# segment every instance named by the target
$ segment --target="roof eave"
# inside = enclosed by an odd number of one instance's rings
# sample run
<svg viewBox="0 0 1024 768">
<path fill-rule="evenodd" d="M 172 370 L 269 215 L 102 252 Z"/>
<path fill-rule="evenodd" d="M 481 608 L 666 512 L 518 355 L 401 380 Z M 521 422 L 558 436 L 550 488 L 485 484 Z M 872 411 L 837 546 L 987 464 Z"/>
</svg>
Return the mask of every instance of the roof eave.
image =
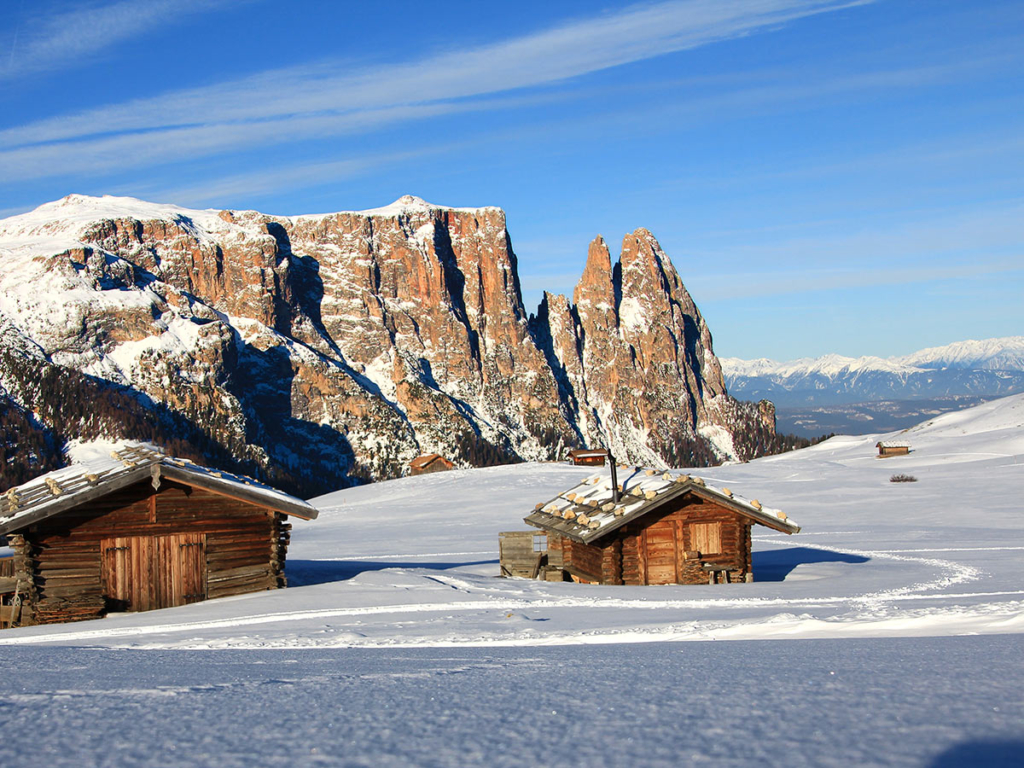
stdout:
<svg viewBox="0 0 1024 768">
<path fill-rule="evenodd" d="M 0 522 L 0 535 L 12 533 L 62 513 L 80 504 L 97 499 L 151 477 L 153 463 L 140 465 L 121 475 L 85 491 L 68 495 L 64 498 L 16 517 Z"/>
<path fill-rule="evenodd" d="M 710 501 L 717 502 L 730 509 L 753 520 L 758 523 L 783 533 L 792 534 L 800 531 L 800 527 L 771 515 L 761 512 L 755 508 L 705 487 L 694 485 L 695 494 Z"/>
<path fill-rule="evenodd" d="M 307 520 L 317 519 L 319 511 L 310 505 L 300 505 L 286 500 L 269 497 L 256 491 L 250 492 L 237 483 L 179 468 L 173 465 L 161 464 L 161 472 L 163 476 L 180 483 L 212 492 L 257 506 L 264 507 L 273 511 Z"/>
<path fill-rule="evenodd" d="M 589 544 L 611 533 L 632 521 L 644 516 L 671 501 L 691 492 L 703 499 L 719 504 L 764 526 L 789 535 L 800 532 L 801 528 L 789 522 L 761 512 L 756 509 L 694 481 L 688 480 L 662 494 L 628 515 L 617 518 L 612 522 L 595 530 L 581 534 L 559 530 L 558 523 L 550 524 L 535 515 L 541 514 L 537 510 L 524 518 L 525 522 L 535 527 L 550 531 L 584 544 Z M 542 509 L 559 498 L 556 497 L 543 506 Z"/>
</svg>

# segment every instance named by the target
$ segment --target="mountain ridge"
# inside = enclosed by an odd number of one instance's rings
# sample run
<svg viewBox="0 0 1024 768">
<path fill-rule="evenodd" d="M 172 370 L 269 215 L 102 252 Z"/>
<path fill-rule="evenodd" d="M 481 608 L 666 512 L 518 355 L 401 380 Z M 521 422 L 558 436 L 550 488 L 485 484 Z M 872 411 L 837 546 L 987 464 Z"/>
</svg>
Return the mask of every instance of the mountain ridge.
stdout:
<svg viewBox="0 0 1024 768">
<path fill-rule="evenodd" d="M 813 358 L 809 357 L 786 361 L 777 361 L 767 358 L 748 360 L 731 357 L 719 357 L 723 368 L 729 376 L 752 375 L 790 375 L 794 373 L 838 373 L 844 370 L 879 370 L 911 373 L 953 367 L 1024 371 L 1024 335 L 977 340 L 967 340 L 924 349 L 905 355 L 884 358 L 876 356 L 848 357 L 833 353 Z"/>
<path fill-rule="evenodd" d="M 834 354 L 783 362 L 766 359 L 747 360 L 720 358 L 728 389 L 736 396 L 750 399 L 767 398 L 782 408 L 833 405 L 965 396 L 984 398 L 999 397 L 1024 391 L 1024 337 L 1014 336 L 982 340 L 968 340 L 925 349 L 906 355 L 886 358 L 867 356 L 852 358 Z"/>
<path fill-rule="evenodd" d="M 552 459 L 574 444 L 608 446 L 622 460 L 655 465 L 747 458 L 775 438 L 773 412 L 729 397 L 705 322 L 654 235 L 641 228 L 626 236 L 616 264 L 602 238 L 594 241 L 573 300 L 548 294 L 535 315 L 526 313 L 504 211 L 497 207 L 448 208 L 410 196 L 369 211 L 278 217 L 252 211 L 188 209 L 127 198 L 74 195 L 0 222 L 0 351 L 0 384 L 11 403 L 48 416 L 42 422 L 58 442 L 90 420 L 85 412 L 68 422 L 47 398 L 106 397 L 103 424 L 87 426 L 96 434 L 119 428 L 108 412 L 128 409 L 132 423 L 195 443 L 258 474 L 275 475 L 287 486 L 393 477 L 419 452 L 442 452 L 464 465 L 522 459 Z"/>
</svg>

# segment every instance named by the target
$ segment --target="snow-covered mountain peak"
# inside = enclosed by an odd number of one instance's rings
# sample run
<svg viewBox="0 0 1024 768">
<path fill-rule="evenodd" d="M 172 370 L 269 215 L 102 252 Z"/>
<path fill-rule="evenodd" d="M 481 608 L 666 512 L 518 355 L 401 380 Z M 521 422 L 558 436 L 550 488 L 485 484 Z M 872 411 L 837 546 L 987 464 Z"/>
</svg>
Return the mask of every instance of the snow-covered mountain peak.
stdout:
<svg viewBox="0 0 1024 768">
<path fill-rule="evenodd" d="M 946 368 L 978 368 L 1008 370 L 1024 370 L 1024 336 L 979 340 L 968 340 L 939 347 L 928 348 L 907 355 L 884 358 L 874 356 L 848 357 L 833 353 L 815 358 L 804 358 L 781 362 L 765 358 L 750 360 L 723 357 L 719 359 L 728 376 L 770 376 L 790 377 L 798 375 L 822 375 L 830 377 L 849 372 L 917 373 L 923 370 L 940 370 Z"/>
<path fill-rule="evenodd" d="M 195 210 L 169 204 L 152 203 L 134 198 L 105 195 L 101 197 L 73 194 L 52 202 L 46 203 L 29 212 L 0 220 L 0 243 L 8 248 L 51 254 L 60 249 L 77 245 L 84 231 L 101 221 L 130 219 L 140 221 L 189 222 L 191 228 L 209 233 L 224 230 L 227 225 L 218 215 L 216 210 Z"/>
<path fill-rule="evenodd" d="M 762 358 L 748 361 L 735 358 L 720 358 L 730 393 L 745 400 L 766 398 L 783 407 L 802 407 L 810 403 L 817 405 L 966 395 L 993 397 L 1019 392 L 1024 385 L 1024 337 L 1005 337 L 978 341 L 970 340 L 922 350 L 909 355 L 885 358 L 870 356 L 851 358 L 835 354 L 782 362 Z"/>
<path fill-rule="evenodd" d="M 797 376 L 820 376 L 832 379 L 842 375 L 862 373 L 868 371 L 883 371 L 889 373 L 905 373 L 916 372 L 918 368 L 901 362 L 895 358 L 885 359 L 873 356 L 854 358 L 833 353 L 817 358 L 802 358 L 790 361 L 781 362 L 765 358 L 760 358 L 748 361 L 737 358 L 720 358 L 725 373 L 729 376 L 775 376 L 787 378 Z"/>
<path fill-rule="evenodd" d="M 439 211 L 447 211 L 472 214 L 487 212 L 500 212 L 503 218 L 504 212 L 498 206 L 464 207 L 456 207 L 432 203 L 413 195 L 404 195 L 388 205 L 375 208 L 353 211 L 337 211 L 329 213 L 307 214 L 280 218 L 287 218 L 293 221 L 307 221 L 339 216 L 350 215 L 379 218 L 391 218 L 413 214 L 429 214 Z"/>
<path fill-rule="evenodd" d="M 928 348 L 897 359 L 905 364 L 929 368 L 965 368 L 972 367 L 993 370 L 1024 370 L 1024 336 L 1016 336 L 979 340 L 966 340 L 939 347 Z"/>
<path fill-rule="evenodd" d="M 738 456 L 756 441 L 733 442 L 732 436 L 773 431 L 771 415 L 728 398 L 706 324 L 655 237 L 642 228 L 624 239 L 620 289 L 623 317 L 618 317 L 610 256 L 604 247 L 599 278 L 603 308 L 578 322 L 567 299 L 532 321 L 525 313 L 504 213 L 500 208 L 451 209 L 408 195 L 383 208 L 318 215 L 275 216 L 252 210 L 195 210 L 123 197 L 73 195 L 0 223 L 0 320 L 43 352 L 40 358 L 20 352 L 9 376 L 28 411 L 66 396 L 35 388 L 39 367 L 62 366 L 78 387 L 130 386 L 170 410 L 175 435 L 192 435 L 199 419 L 233 455 L 270 472 L 302 466 L 302 481 L 334 483 L 355 476 L 397 476 L 418 453 L 438 452 L 468 464 L 512 458 L 552 459 L 571 445 L 609 445 L 620 458 L 656 465 Z"/>
</svg>

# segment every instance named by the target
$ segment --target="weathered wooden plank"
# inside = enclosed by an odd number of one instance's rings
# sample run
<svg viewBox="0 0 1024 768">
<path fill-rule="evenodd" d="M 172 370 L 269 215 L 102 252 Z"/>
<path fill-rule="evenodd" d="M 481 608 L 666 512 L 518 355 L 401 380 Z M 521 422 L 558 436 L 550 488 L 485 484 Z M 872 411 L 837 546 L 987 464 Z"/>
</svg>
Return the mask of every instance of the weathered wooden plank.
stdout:
<svg viewBox="0 0 1024 768">
<path fill-rule="evenodd" d="M 246 566 L 220 571 L 215 573 L 210 573 L 208 579 L 210 584 L 235 578 L 242 578 L 250 575 L 259 574 L 270 574 L 269 564 Z"/>
</svg>

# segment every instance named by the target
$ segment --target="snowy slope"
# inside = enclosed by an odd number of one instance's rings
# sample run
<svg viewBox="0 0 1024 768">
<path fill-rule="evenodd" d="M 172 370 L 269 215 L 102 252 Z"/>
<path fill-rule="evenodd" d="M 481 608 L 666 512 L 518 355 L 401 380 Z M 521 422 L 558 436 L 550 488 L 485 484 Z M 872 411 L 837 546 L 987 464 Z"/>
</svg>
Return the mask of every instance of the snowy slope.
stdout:
<svg viewBox="0 0 1024 768">
<path fill-rule="evenodd" d="M 0 631 L 7 674 L 0 678 L 0 721 L 11 738 L 31 732 L 33 749 L 12 749 L 5 761 L 12 766 L 54 765 L 216 766 L 572 766 L 783 765 L 1012 766 L 1024 751 L 1024 541 L 1020 502 L 1024 478 L 1024 395 L 934 419 L 902 434 L 836 438 L 800 452 L 714 470 L 707 478 L 791 512 L 804 527 L 795 537 L 755 529 L 755 584 L 626 588 L 496 579 L 497 533 L 518 528 L 534 504 L 573 484 L 589 470 L 544 464 L 451 472 L 353 489 L 319 498 L 320 520 L 295 526 L 289 569 L 294 586 L 282 590 L 85 623 Z M 876 460 L 874 441 L 897 437 L 911 442 L 911 455 Z M 917 483 L 889 483 L 893 473 L 915 474 Z M 732 639 L 728 644 L 650 641 Z"/>
<path fill-rule="evenodd" d="M 314 500 L 322 515 L 317 522 L 296 525 L 289 561 L 290 589 L 81 624 L 4 631 L 0 644 L 47 643 L 143 648 L 295 648 L 640 642 L 660 640 L 925 636 L 954 634 L 1024 632 L 1024 542 L 1019 500 L 1024 481 L 1024 396 L 1014 396 L 957 414 L 948 414 L 902 434 L 838 437 L 803 451 L 704 472 L 705 479 L 784 510 L 804 527 L 795 537 L 755 528 L 754 584 L 725 586 L 609 587 L 496 579 L 498 532 L 525 529 L 522 519 L 534 506 L 593 472 L 549 463 L 440 473 L 350 489 Z M 899 436 L 914 446 L 909 456 L 877 460 L 875 441 Z M 894 473 L 914 474 L 917 483 L 890 483 Z"/>
</svg>

